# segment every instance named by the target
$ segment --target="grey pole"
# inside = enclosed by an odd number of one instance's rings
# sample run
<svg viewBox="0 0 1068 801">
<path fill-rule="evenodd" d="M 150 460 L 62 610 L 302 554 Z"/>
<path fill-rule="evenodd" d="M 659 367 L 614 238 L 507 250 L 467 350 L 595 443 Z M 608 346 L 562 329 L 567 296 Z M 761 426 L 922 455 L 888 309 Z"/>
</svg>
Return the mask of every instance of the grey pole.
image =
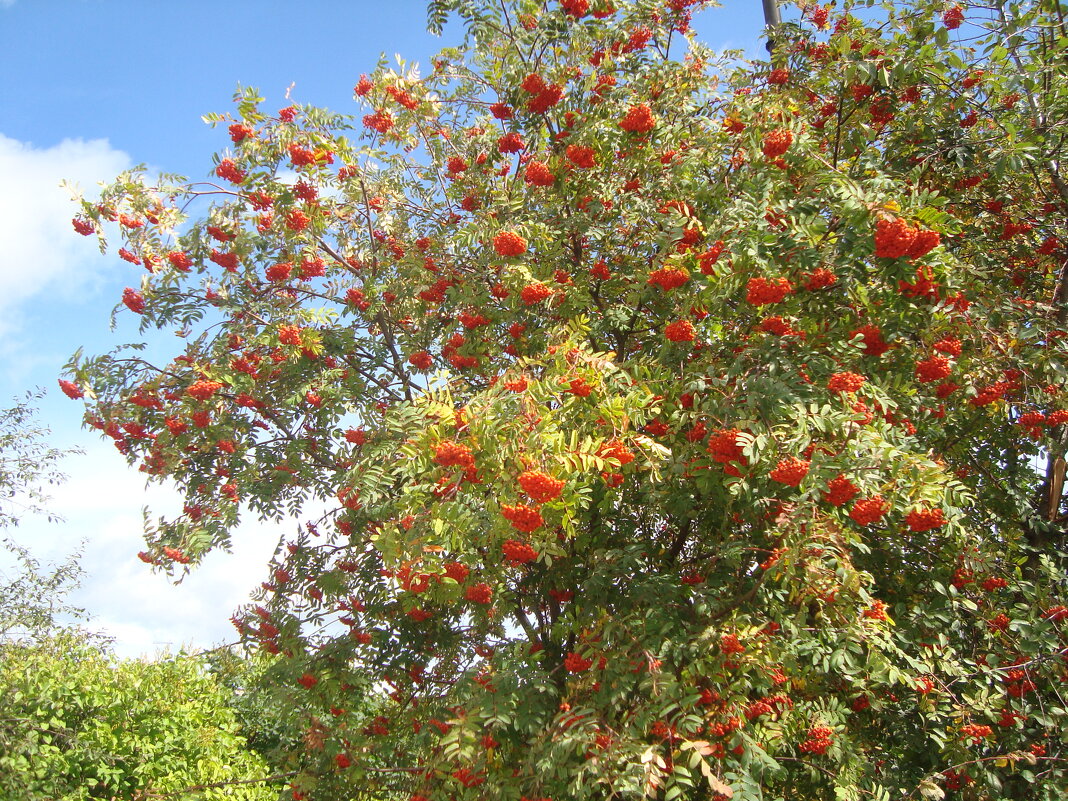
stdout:
<svg viewBox="0 0 1068 801">
<path fill-rule="evenodd" d="M 770 29 L 768 32 L 768 40 L 766 46 L 770 54 L 774 52 L 775 43 L 774 34 L 781 22 L 778 4 L 778 0 L 762 0 L 766 29 Z"/>
</svg>

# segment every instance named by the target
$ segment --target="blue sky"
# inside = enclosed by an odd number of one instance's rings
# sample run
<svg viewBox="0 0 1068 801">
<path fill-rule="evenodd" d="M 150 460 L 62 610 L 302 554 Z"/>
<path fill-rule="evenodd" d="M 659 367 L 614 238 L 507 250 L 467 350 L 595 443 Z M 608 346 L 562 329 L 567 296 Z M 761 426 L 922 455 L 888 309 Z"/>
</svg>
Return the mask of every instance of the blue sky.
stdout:
<svg viewBox="0 0 1068 801">
<path fill-rule="evenodd" d="M 55 381 L 68 357 L 79 347 L 96 354 L 138 337 L 129 315 L 121 316 L 115 333 L 108 330 L 109 315 L 125 287 L 141 280 L 137 269 L 113 256 L 101 257 L 90 240 L 76 236 L 69 223 L 74 209 L 59 181 L 73 180 L 91 197 L 96 184 L 135 164 L 200 179 L 211 171 L 211 154 L 229 144 L 224 127 L 213 130 L 201 121 L 203 113 L 228 111 L 237 85 L 253 86 L 280 108 L 291 84 L 293 101 L 356 113 L 351 89 L 361 72 L 370 72 L 382 52 L 426 64 L 431 54 L 454 40 L 448 29 L 441 40 L 426 33 L 424 0 L 227 0 L 0 0 L 0 243 L 0 406 L 36 385 L 50 390 L 41 408 L 57 447 L 79 446 L 87 453 L 67 460 L 68 482 L 54 493 L 54 506 L 67 522 L 26 521 L 14 536 L 40 555 L 58 557 L 83 546 L 83 563 L 88 575 L 76 599 L 92 614 L 92 627 L 114 636 L 121 655 L 151 653 L 163 645 L 205 647 L 231 637 L 229 613 L 265 575 L 264 566 L 285 526 L 244 525 L 236 538 L 234 554 L 214 554 L 195 574 L 177 587 L 154 575 L 134 556 L 141 547 L 141 506 L 167 511 L 175 501 L 164 487 L 146 491 L 141 475 L 130 469 L 114 449 L 80 429 L 81 406 L 59 394 Z M 702 12 L 694 21 L 700 40 L 716 48 L 733 47 L 758 52 L 763 19 L 760 0 L 723 0 L 723 7 Z"/>
</svg>

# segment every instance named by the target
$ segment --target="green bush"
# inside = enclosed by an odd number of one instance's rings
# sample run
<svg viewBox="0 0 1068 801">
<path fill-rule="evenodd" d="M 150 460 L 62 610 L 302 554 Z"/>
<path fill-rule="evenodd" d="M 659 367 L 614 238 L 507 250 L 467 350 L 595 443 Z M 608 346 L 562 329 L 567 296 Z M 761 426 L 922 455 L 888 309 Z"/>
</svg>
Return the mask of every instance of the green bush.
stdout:
<svg viewBox="0 0 1068 801">
<path fill-rule="evenodd" d="M 4 700 L 0 720 L 0 798 L 21 801 L 72 801 L 84 799 L 146 799 L 173 793 L 183 799 L 239 799 L 251 801 L 278 797 L 267 783 L 237 783 L 264 778 L 270 773 L 262 759 L 248 750 L 223 689 L 204 671 L 201 661 L 185 656 L 157 661 L 120 660 L 79 632 L 67 631 L 45 639 L 0 645 L 0 695 Z M 198 786 L 224 783 L 222 787 L 175 792 Z"/>
</svg>

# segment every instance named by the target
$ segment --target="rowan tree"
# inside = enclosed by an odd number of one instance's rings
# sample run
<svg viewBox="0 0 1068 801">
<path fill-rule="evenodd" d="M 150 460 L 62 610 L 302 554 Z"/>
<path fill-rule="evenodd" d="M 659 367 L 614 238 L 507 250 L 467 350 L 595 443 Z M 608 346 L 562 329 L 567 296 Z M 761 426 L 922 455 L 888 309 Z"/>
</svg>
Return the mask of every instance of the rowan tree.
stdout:
<svg viewBox="0 0 1068 801">
<path fill-rule="evenodd" d="M 775 31 L 773 61 L 748 63 L 715 55 L 691 38 L 688 20 L 701 1 L 433 0 L 431 29 L 455 12 L 467 27 L 464 45 L 442 51 L 426 74 L 384 64 L 355 82 L 355 118 L 295 104 L 272 113 L 252 90 L 238 93 L 235 113 L 209 117 L 231 136 L 208 181 L 154 180 L 135 170 L 82 205 L 74 227 L 92 235 L 117 222 L 122 258 L 148 269 L 122 301 L 146 329 L 181 329 L 186 346 L 165 363 L 131 350 L 72 362 L 68 392 L 90 396 L 86 419 L 153 480 L 172 480 L 186 493 L 183 512 L 149 527 L 146 562 L 182 571 L 228 539 L 241 515 L 308 517 L 271 566 L 260 602 L 234 618 L 249 643 L 282 656 L 279 686 L 306 725 L 292 797 L 324 800 L 367 789 L 413 799 L 804 798 L 1056 798 L 1065 785 L 1065 423 L 1066 235 L 1064 5 L 1052 3 L 845 2 L 840 9 L 804 3 L 798 21 Z M 385 707 L 357 714 L 345 700 L 378 694 Z"/>
</svg>

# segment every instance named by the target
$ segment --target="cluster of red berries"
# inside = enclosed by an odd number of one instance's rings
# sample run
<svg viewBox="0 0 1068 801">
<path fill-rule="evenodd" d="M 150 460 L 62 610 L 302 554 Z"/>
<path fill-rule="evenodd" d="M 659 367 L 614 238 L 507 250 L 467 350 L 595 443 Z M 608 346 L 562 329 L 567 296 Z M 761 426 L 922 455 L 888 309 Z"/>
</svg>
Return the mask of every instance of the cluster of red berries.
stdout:
<svg viewBox="0 0 1068 801">
<path fill-rule="evenodd" d="M 577 167 L 586 169 L 595 168 L 596 164 L 595 151 L 589 146 L 569 145 L 566 149 L 566 157 Z"/>
<path fill-rule="evenodd" d="M 272 265 L 266 269 L 265 274 L 268 281 L 275 282 L 282 282 L 288 280 L 292 271 L 292 264 L 289 262 L 280 262 Z"/>
<path fill-rule="evenodd" d="M 162 550 L 165 556 L 175 562 L 181 564 L 189 564 L 191 560 L 189 556 L 179 549 L 171 547 L 164 547 Z"/>
<path fill-rule="evenodd" d="M 392 86 L 387 86 L 384 91 L 396 102 L 403 107 L 409 110 L 413 110 L 418 107 L 419 101 L 412 97 L 408 91 Z"/>
<path fill-rule="evenodd" d="M 299 346 L 301 344 L 300 333 L 301 331 L 299 327 L 290 325 L 283 325 L 279 327 L 278 334 L 280 344 L 293 345 Z"/>
<path fill-rule="evenodd" d="M 648 105 L 644 104 L 639 104 L 630 108 L 620 123 L 620 127 L 626 131 L 639 134 L 647 133 L 655 127 L 656 121 L 654 116 Z"/>
<path fill-rule="evenodd" d="M 855 503 L 849 515 L 858 525 L 866 526 L 881 520 L 889 510 L 889 504 L 879 495 L 860 500 Z"/>
<path fill-rule="evenodd" d="M 474 458 L 471 449 L 467 446 L 451 441 L 445 441 L 436 446 L 433 461 L 440 465 L 447 467 L 459 467 L 465 469 L 474 467 Z"/>
<path fill-rule="evenodd" d="M 444 568 L 444 576 L 454 580 L 459 584 L 463 584 L 470 573 L 470 568 L 459 562 L 447 562 Z"/>
<path fill-rule="evenodd" d="M 853 372 L 843 372 L 833 374 L 828 382 L 828 390 L 835 392 L 842 392 L 853 393 L 858 391 L 866 381 L 865 377 Z"/>
<path fill-rule="evenodd" d="M 467 768 L 460 768 L 452 773 L 452 777 L 458 781 L 466 788 L 472 788 L 480 785 L 485 782 L 485 777 L 479 774 L 473 772 Z"/>
<path fill-rule="evenodd" d="M 670 431 L 670 427 L 666 422 L 659 420 L 653 420 L 648 423 L 642 428 L 643 432 L 655 437 L 661 437 L 665 435 Z"/>
<path fill-rule="evenodd" d="M 534 160 L 527 165 L 524 175 L 524 179 L 527 184 L 535 186 L 548 187 L 554 185 L 556 178 L 546 163 L 540 161 Z"/>
<path fill-rule="evenodd" d="M 238 254 L 230 252 L 221 252 L 213 248 L 209 256 L 210 260 L 222 267 L 228 272 L 236 272 L 239 264 Z"/>
<path fill-rule="evenodd" d="M 602 445 L 597 454 L 606 460 L 608 459 L 616 461 L 621 467 L 635 460 L 634 454 L 621 442 L 617 440 L 613 440 Z"/>
<path fill-rule="evenodd" d="M 959 338 L 948 336 L 934 343 L 932 347 L 935 351 L 946 354 L 948 356 L 956 358 L 960 357 L 962 352 L 962 344 Z"/>
<path fill-rule="evenodd" d="M 845 475 L 840 474 L 828 482 L 828 489 L 823 495 L 824 500 L 831 505 L 838 507 L 843 505 L 852 500 L 855 495 L 859 493 L 859 488 L 854 485 Z"/>
<path fill-rule="evenodd" d="M 519 133 L 514 132 L 510 132 L 498 139 L 498 148 L 501 153 L 506 154 L 512 154 L 521 152 L 525 147 L 525 141 Z"/>
<path fill-rule="evenodd" d="M 955 5 L 943 11 L 942 20 L 945 27 L 950 30 L 954 30 L 962 25 L 964 18 L 963 6 Z"/>
<path fill-rule="evenodd" d="M 690 276 L 688 271 L 683 268 L 670 268 L 666 267 L 655 270 L 651 273 L 646 283 L 658 286 L 666 292 L 679 287 L 688 282 Z"/>
<path fill-rule="evenodd" d="M 893 347 L 883 339 L 881 330 L 877 325 L 871 324 L 866 324 L 850 332 L 850 340 L 855 339 L 858 335 L 862 338 L 863 346 L 864 355 L 879 357 L 889 350 Z"/>
<path fill-rule="evenodd" d="M 543 525 L 544 521 L 539 510 L 524 504 L 516 505 L 502 505 L 501 510 L 503 515 L 515 529 L 524 533 L 530 533 Z"/>
<path fill-rule="evenodd" d="M 238 144 L 253 134 L 254 132 L 252 128 L 246 125 L 238 123 L 234 123 L 229 126 L 228 131 L 231 139 L 233 143 Z"/>
<path fill-rule="evenodd" d="M 745 649 L 736 635 L 731 633 L 721 635 L 720 642 L 720 647 L 723 654 L 730 655 L 744 653 Z"/>
<path fill-rule="evenodd" d="M 584 672 L 590 668 L 593 663 L 592 659 L 585 658 L 575 652 L 571 652 L 565 657 L 564 664 L 565 669 L 571 673 L 577 673 Z"/>
<path fill-rule="evenodd" d="M 580 19 L 588 13 L 589 9 L 589 0 L 560 0 L 560 4 L 561 8 L 567 15 L 576 19 Z"/>
<path fill-rule="evenodd" d="M 673 322 L 667 325 L 664 330 L 664 335 L 669 341 L 676 342 L 682 342 L 693 341 L 696 337 L 696 330 L 692 322 L 686 319 Z"/>
<path fill-rule="evenodd" d="M 903 220 L 895 218 L 884 218 L 877 222 L 875 236 L 875 256 L 883 258 L 921 258 L 940 244 L 940 235 L 936 232 L 911 226 Z"/>
<path fill-rule="evenodd" d="M 223 385 L 219 382 L 206 380 L 202 379 L 195 382 L 187 388 L 186 392 L 190 396 L 199 401 L 205 401 L 211 398 Z"/>
<path fill-rule="evenodd" d="M 780 157 L 787 151 L 793 142 L 794 136 L 792 132 L 788 129 L 783 128 L 768 132 L 763 139 L 762 151 L 766 158 L 773 159 Z"/>
<path fill-rule="evenodd" d="M 747 282 L 747 301 L 751 304 L 758 306 L 771 304 L 780 302 L 793 292 L 793 288 L 788 279 L 784 277 L 769 279 L 762 277 L 754 277 Z"/>
<path fill-rule="evenodd" d="M 732 462 L 739 462 L 745 466 L 746 458 L 743 454 L 743 447 L 738 441 L 739 429 L 721 429 L 713 433 L 709 439 L 707 449 L 713 460 L 718 463 L 726 465 Z"/>
<path fill-rule="evenodd" d="M 775 695 L 765 698 L 757 699 L 749 703 L 744 712 L 747 719 L 752 720 L 765 715 L 774 715 L 780 713 L 781 708 L 792 708 L 793 704 L 791 700 L 786 696 L 782 695 Z M 727 726 L 727 733 L 734 730 L 738 726 Z"/>
<path fill-rule="evenodd" d="M 939 298 L 939 283 L 933 279 L 933 272 L 929 266 L 922 265 L 916 269 L 914 281 L 910 282 L 900 279 L 898 283 L 899 291 L 907 297 L 918 299 L 926 299 L 937 302 Z M 962 310 L 967 310 L 967 300 L 965 304 Z"/>
<path fill-rule="evenodd" d="M 809 753 L 819 755 L 824 754 L 833 742 L 833 731 L 830 727 L 824 726 L 816 726 L 811 728 L 808 733 L 808 738 L 799 745 L 799 751 L 803 753 Z"/>
<path fill-rule="evenodd" d="M 524 492 L 533 500 L 538 503 L 542 503 L 556 499 L 560 495 L 565 481 L 555 479 L 541 471 L 526 471 L 518 476 L 518 481 Z"/>
<path fill-rule="evenodd" d="M 949 376 L 952 368 L 948 357 L 944 356 L 933 356 L 928 359 L 918 362 L 915 368 L 916 379 L 922 383 L 929 383 L 943 380 Z"/>
<path fill-rule="evenodd" d="M 215 171 L 217 176 L 236 184 L 242 183 L 246 177 L 246 173 L 240 170 L 232 159 L 227 158 L 221 160 Z"/>
<path fill-rule="evenodd" d="M 61 379 L 58 382 L 61 389 L 66 396 L 71 399 L 79 399 L 84 397 L 84 390 L 72 382 Z"/>
<path fill-rule="evenodd" d="M 563 88 L 557 84 L 547 84 L 541 76 L 534 74 L 529 74 L 520 85 L 525 92 L 535 95 L 527 101 L 527 110 L 533 114 L 543 113 L 558 103 L 563 98 Z"/>
<path fill-rule="evenodd" d="M 379 110 L 372 114 L 365 115 L 362 120 L 365 127 L 383 134 L 387 133 L 393 126 L 394 122 L 393 118 L 389 111 L 385 110 Z"/>
<path fill-rule="evenodd" d="M 465 593 L 465 598 L 475 603 L 486 605 L 491 603 L 493 594 L 492 588 L 487 583 L 480 583 L 468 587 Z"/>
<path fill-rule="evenodd" d="M 962 740 L 966 740 L 971 739 L 972 745 L 978 745 L 984 738 L 992 736 L 993 730 L 991 726 L 984 724 L 970 724 L 962 726 L 960 732 Z"/>
<path fill-rule="evenodd" d="M 408 358 L 409 363 L 418 369 L 425 370 L 430 368 L 433 363 L 433 356 L 427 351 L 420 351 L 410 355 Z"/>
<path fill-rule="evenodd" d="M 762 320 L 759 325 L 760 330 L 770 333 L 777 336 L 787 336 L 800 335 L 803 333 L 793 329 L 788 322 L 781 317 L 776 315 L 767 317 Z"/>
<path fill-rule="evenodd" d="M 536 560 L 538 556 L 537 552 L 529 545 L 515 540 L 507 540 L 502 545 L 502 551 L 511 566 L 516 566 L 528 563 Z"/>
<path fill-rule="evenodd" d="M 504 388 L 509 391 L 515 393 L 522 393 L 528 388 L 529 383 L 526 377 L 520 376 L 519 378 L 504 382 Z"/>
<path fill-rule="evenodd" d="M 769 477 L 774 481 L 794 487 L 798 486 L 809 470 L 810 461 L 789 457 L 779 461 L 776 467 L 770 472 Z"/>
<path fill-rule="evenodd" d="M 520 292 L 520 297 L 523 303 L 528 306 L 537 304 L 550 298 L 553 294 L 553 290 L 548 286 L 540 282 L 535 282 L 524 287 Z"/>
<path fill-rule="evenodd" d="M 881 621 L 888 621 L 889 617 L 886 611 L 887 606 L 885 602 L 881 600 L 875 600 L 870 607 L 863 611 L 863 618 Z"/>
<path fill-rule="evenodd" d="M 287 147 L 291 161 L 294 166 L 302 166 L 313 165 L 319 163 L 333 163 L 333 155 L 330 151 L 321 149 L 310 150 L 297 144 L 292 144 Z"/>
<path fill-rule="evenodd" d="M 817 291 L 832 286 L 837 283 L 838 278 L 831 270 L 821 267 L 806 275 L 804 285 L 807 290 L 812 291 Z"/>
<path fill-rule="evenodd" d="M 942 527 L 946 522 L 942 509 L 914 509 L 909 512 L 906 517 L 906 523 L 911 531 L 917 532 L 921 532 Z"/>
<path fill-rule="evenodd" d="M 726 247 L 722 240 L 718 240 L 713 246 L 703 253 L 698 256 L 699 270 L 706 275 L 713 275 L 715 272 L 715 266 Z"/>
<path fill-rule="evenodd" d="M 593 387 L 587 383 L 585 378 L 580 377 L 565 382 L 569 387 L 568 392 L 579 397 L 588 397 L 593 392 Z"/>
<path fill-rule="evenodd" d="M 143 314 L 145 307 L 145 301 L 143 296 L 140 292 L 130 288 L 126 288 L 123 293 L 122 301 L 132 312 L 139 314 Z"/>
<path fill-rule="evenodd" d="M 181 251 L 170 251 L 167 256 L 168 261 L 174 269 L 187 273 L 193 264 L 192 259 L 185 253 Z"/>
</svg>

